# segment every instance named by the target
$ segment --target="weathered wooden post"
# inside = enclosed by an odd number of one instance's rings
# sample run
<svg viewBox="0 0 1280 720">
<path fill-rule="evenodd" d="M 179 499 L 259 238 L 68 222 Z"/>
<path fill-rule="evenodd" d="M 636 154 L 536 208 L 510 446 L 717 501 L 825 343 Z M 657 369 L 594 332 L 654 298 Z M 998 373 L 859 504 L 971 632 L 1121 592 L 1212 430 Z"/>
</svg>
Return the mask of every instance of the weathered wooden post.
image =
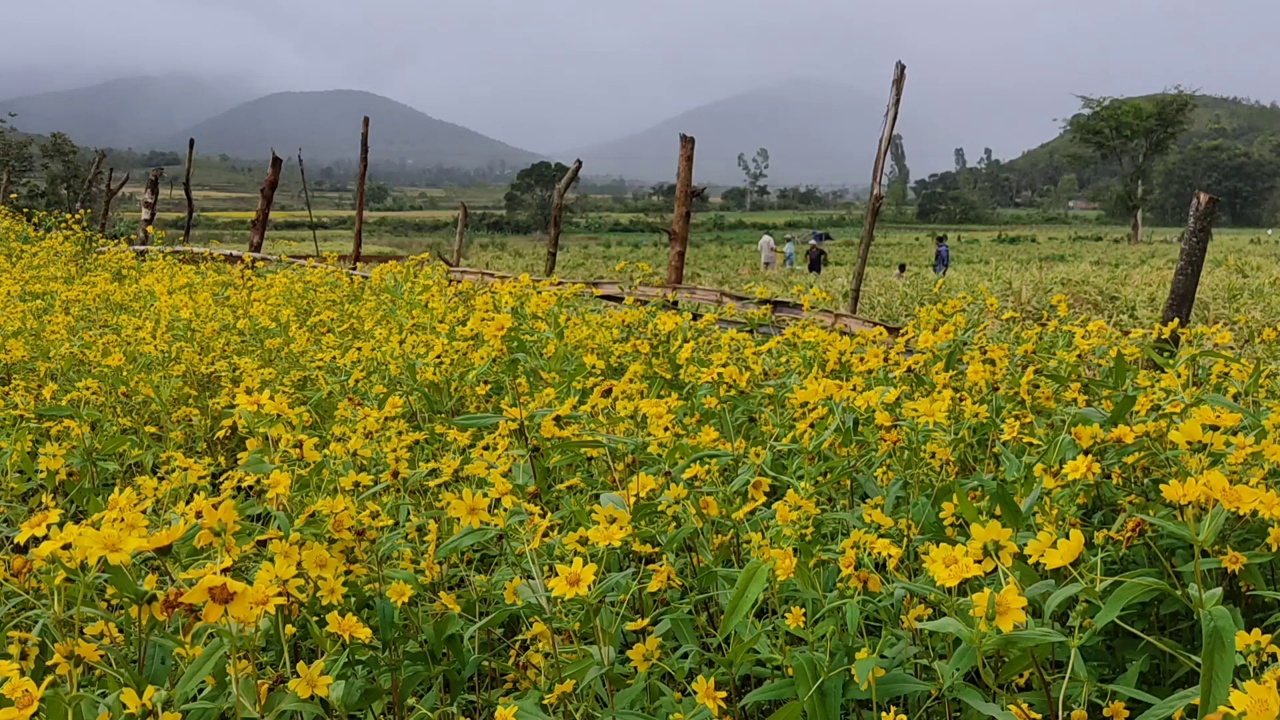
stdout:
<svg viewBox="0 0 1280 720">
<path fill-rule="evenodd" d="M 462 258 L 465 236 L 469 213 L 468 208 L 465 202 L 460 202 L 460 206 L 458 218 L 455 242 L 452 257 L 452 265 L 456 267 L 460 266 Z"/>
<path fill-rule="evenodd" d="M 862 286 L 879 212 L 884 199 L 883 188 L 883 176 L 886 159 L 893 137 L 900 104 L 906 80 L 906 67 L 900 60 L 895 66 L 890 95 L 881 138 L 873 168 L 870 196 L 867 207 L 858 258 L 852 281 L 849 303 L 849 312 L 855 315 L 858 311 Z"/>
<path fill-rule="evenodd" d="M 114 168 L 109 168 L 106 183 L 104 190 L 104 197 L 102 211 L 102 215 L 99 221 L 99 234 L 105 235 L 107 228 L 112 203 L 114 199 L 127 183 L 130 177 L 128 172 L 119 184 L 113 187 Z"/>
<path fill-rule="evenodd" d="M 546 263 L 544 275 L 549 278 L 555 274 L 560 239 L 565 198 L 569 190 L 577 179 L 582 167 L 582 161 L 578 158 L 569 169 L 557 185 L 554 192 L 550 221 Z"/>
<path fill-rule="evenodd" d="M 320 258 L 320 250 L 318 244 L 318 239 L 309 194 L 309 190 L 305 175 L 305 168 L 303 158 L 302 148 L 299 148 L 298 155 L 300 175 L 303 187 L 305 201 L 308 212 L 310 230 L 313 236 L 313 243 L 317 262 Z"/>
<path fill-rule="evenodd" d="M 695 146 L 695 138 L 681 133 L 680 141 L 677 180 L 675 194 L 675 205 L 672 228 L 669 234 L 669 260 L 666 281 L 668 285 L 678 285 L 684 283 L 684 269 L 689 240 L 694 192 L 693 181 L 693 170 Z"/>
<path fill-rule="evenodd" d="M 357 266 L 361 257 L 363 236 L 363 226 L 369 147 L 368 143 L 369 127 L 369 116 L 363 117 L 356 195 L 356 203 L 353 245 L 351 262 L 353 269 Z"/>
<path fill-rule="evenodd" d="M 141 215 L 138 236 L 140 245 L 148 245 L 156 216 L 156 210 L 158 201 L 160 180 L 164 174 L 164 168 L 154 168 L 149 173 L 141 204 Z"/>
<path fill-rule="evenodd" d="M 280 176 L 283 164 L 283 160 L 272 150 L 268 172 L 260 191 L 259 199 L 250 230 L 249 252 L 254 253 L 262 252 L 274 197 L 279 185 Z"/>
<path fill-rule="evenodd" d="M 189 138 L 183 183 L 183 187 L 186 204 L 186 215 L 183 238 L 183 244 L 187 245 L 190 239 L 193 222 L 194 210 L 194 205 L 191 182 L 193 167 L 195 142 L 194 138 Z"/>
<path fill-rule="evenodd" d="M 101 168 L 107 155 L 105 151 L 98 149 L 95 153 L 94 159 L 92 163 L 83 188 L 80 195 L 77 199 L 75 209 L 77 213 L 83 210 L 91 200 L 92 191 L 101 175 Z"/>
<path fill-rule="evenodd" d="M 1212 225 L 1218 202 L 1218 198 L 1202 191 L 1196 191 L 1191 202 L 1187 226 L 1181 238 L 1181 249 L 1167 301 L 1163 313 L 1162 322 L 1166 325 L 1177 320 L 1180 328 L 1186 328 L 1189 324 L 1209 244 L 1212 238 Z M 1171 336 L 1171 340 L 1176 345 L 1176 336 Z"/>
</svg>

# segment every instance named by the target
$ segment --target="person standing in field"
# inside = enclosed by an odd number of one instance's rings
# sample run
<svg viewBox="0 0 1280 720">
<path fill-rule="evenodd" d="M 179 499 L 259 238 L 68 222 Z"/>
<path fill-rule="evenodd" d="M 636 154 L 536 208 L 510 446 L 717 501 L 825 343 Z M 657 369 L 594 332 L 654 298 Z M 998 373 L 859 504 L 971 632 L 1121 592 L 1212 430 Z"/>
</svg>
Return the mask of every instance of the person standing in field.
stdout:
<svg viewBox="0 0 1280 720">
<path fill-rule="evenodd" d="M 784 263 L 784 269 L 795 269 L 796 251 L 794 237 L 789 234 L 785 236 L 786 242 L 783 249 Z"/>
<path fill-rule="evenodd" d="M 821 274 L 823 266 L 826 262 L 829 254 L 819 246 L 817 240 L 811 239 L 809 244 L 809 248 L 806 255 L 807 266 L 809 273 L 819 275 Z"/>
<path fill-rule="evenodd" d="M 760 253 L 760 259 L 762 270 L 769 272 L 773 271 L 776 267 L 776 262 L 777 248 L 774 239 L 766 233 L 762 237 L 758 243 L 758 249 Z"/>
<path fill-rule="evenodd" d="M 947 244 L 946 235 L 936 237 L 936 246 L 934 264 L 933 269 L 936 275 L 943 277 L 947 274 L 950 264 L 950 252 Z"/>
<path fill-rule="evenodd" d="M 901 263 L 898 267 L 897 271 L 894 276 L 894 280 L 900 282 L 904 282 L 906 278 L 907 264 Z"/>
</svg>

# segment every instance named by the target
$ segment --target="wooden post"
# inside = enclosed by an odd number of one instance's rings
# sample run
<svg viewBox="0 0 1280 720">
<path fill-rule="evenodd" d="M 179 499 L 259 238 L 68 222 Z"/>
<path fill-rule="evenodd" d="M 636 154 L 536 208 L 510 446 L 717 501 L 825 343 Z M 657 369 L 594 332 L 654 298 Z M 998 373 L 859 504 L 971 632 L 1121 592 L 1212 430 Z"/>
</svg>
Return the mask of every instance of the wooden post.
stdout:
<svg viewBox="0 0 1280 720">
<path fill-rule="evenodd" d="M 1131 235 L 1130 242 L 1135 245 L 1141 243 L 1143 231 L 1143 213 L 1140 205 L 1131 217 Z M 1142 180 L 1139 179 L 1137 185 L 1137 201 L 1141 206 L 1144 189 Z"/>
<path fill-rule="evenodd" d="M 668 285 L 679 285 L 684 283 L 684 268 L 689 239 L 694 189 L 693 184 L 693 171 L 695 144 L 695 138 L 681 133 L 679 140 L 679 154 L 677 180 L 675 194 L 675 205 L 672 228 L 669 234 L 669 260 L 666 281 Z"/>
<path fill-rule="evenodd" d="M 356 193 L 356 209 L 352 255 L 351 261 L 353 269 L 358 265 L 361 256 L 363 236 L 363 219 L 364 211 L 369 148 L 368 144 L 369 126 L 369 116 L 364 116 L 362 125 L 359 165 Z"/>
<path fill-rule="evenodd" d="M 280 176 L 283 164 L 283 160 L 272 150 L 271 160 L 266 178 L 260 191 L 260 195 L 254 218 L 250 230 L 249 251 L 253 253 L 260 253 L 263 247 L 271 210 L 275 193 L 279 185 Z"/>
<path fill-rule="evenodd" d="M 193 167 L 195 138 L 189 138 L 183 185 L 184 194 L 186 203 L 186 215 L 183 238 L 184 245 L 188 243 L 191 235 L 194 213 L 194 205 L 191 182 Z"/>
<path fill-rule="evenodd" d="M 154 168 L 149 173 L 141 204 L 141 213 L 138 237 L 140 245 L 148 245 L 152 234 L 148 231 L 153 228 L 156 215 L 156 209 L 159 197 L 159 188 L 160 180 L 164 174 L 164 168 Z"/>
<path fill-rule="evenodd" d="M 1196 191 L 1191 202 L 1187 226 L 1181 238 L 1181 250 L 1161 322 L 1167 325 L 1177 319 L 1180 328 L 1186 328 L 1189 324 L 1208 247 L 1212 237 L 1212 224 L 1219 199 L 1202 191 Z"/>
<path fill-rule="evenodd" d="M 90 202 L 93 189 L 101 175 L 101 169 L 106 157 L 106 152 L 100 149 L 95 151 L 95 156 L 88 175 L 83 189 L 75 204 L 75 211 L 79 212 L 85 209 L 86 205 Z"/>
<path fill-rule="evenodd" d="M 452 259 L 452 265 L 455 267 L 460 266 L 462 258 L 465 236 L 469 213 L 468 208 L 465 202 L 460 202 L 460 208 L 458 218 L 456 236 Z"/>
<path fill-rule="evenodd" d="M 569 169 L 557 185 L 554 192 L 550 222 L 545 269 L 545 276 L 549 278 L 553 276 L 556 268 L 562 224 L 562 220 L 565 198 L 569 190 L 577 179 L 582 167 L 582 161 L 578 158 Z"/>
<path fill-rule="evenodd" d="M 114 186 L 112 184 L 114 172 L 114 168 L 109 168 L 108 171 L 106 185 L 104 189 L 104 198 L 101 218 L 99 221 L 99 234 L 106 235 L 112 202 L 127 183 L 129 179 L 129 174 L 128 172 L 118 185 Z"/>
<path fill-rule="evenodd" d="M 309 195 L 309 191 L 305 175 L 305 168 L 303 160 L 302 148 L 299 148 L 298 155 L 300 174 L 303 186 L 305 200 L 308 212 L 310 230 L 313 236 L 313 242 L 316 259 L 319 260 L 321 254 L 318 244 L 318 239 Z"/>
<path fill-rule="evenodd" d="M 855 315 L 858 311 L 863 281 L 870 250 L 873 241 L 878 214 L 884 199 L 882 182 L 885 164 L 893 136 L 906 79 L 906 67 L 900 60 L 895 66 L 888 106 L 886 113 L 882 134 L 873 168 L 870 197 L 868 202 L 858 258 L 852 281 L 849 303 L 849 312 Z"/>
</svg>

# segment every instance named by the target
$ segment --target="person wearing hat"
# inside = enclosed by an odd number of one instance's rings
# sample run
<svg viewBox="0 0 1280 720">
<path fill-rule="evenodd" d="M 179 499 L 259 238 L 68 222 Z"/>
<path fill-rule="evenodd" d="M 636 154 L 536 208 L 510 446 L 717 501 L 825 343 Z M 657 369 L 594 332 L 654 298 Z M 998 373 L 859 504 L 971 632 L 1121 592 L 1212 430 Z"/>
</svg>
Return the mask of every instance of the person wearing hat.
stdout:
<svg viewBox="0 0 1280 720">
<path fill-rule="evenodd" d="M 766 233 L 762 237 L 758 243 L 758 249 L 760 253 L 761 269 L 766 272 L 772 272 L 776 267 L 776 257 L 777 249 L 774 240 L 770 235 Z"/>
<path fill-rule="evenodd" d="M 826 262 L 828 257 L 828 253 L 820 247 L 816 239 L 811 239 L 809 243 L 809 248 L 806 254 L 807 265 L 809 273 L 820 275 L 822 271 L 822 267 Z"/>
<path fill-rule="evenodd" d="M 783 249 L 784 259 L 784 269 L 795 269 L 796 251 L 794 237 L 788 233 L 784 238 L 786 242 Z"/>
</svg>

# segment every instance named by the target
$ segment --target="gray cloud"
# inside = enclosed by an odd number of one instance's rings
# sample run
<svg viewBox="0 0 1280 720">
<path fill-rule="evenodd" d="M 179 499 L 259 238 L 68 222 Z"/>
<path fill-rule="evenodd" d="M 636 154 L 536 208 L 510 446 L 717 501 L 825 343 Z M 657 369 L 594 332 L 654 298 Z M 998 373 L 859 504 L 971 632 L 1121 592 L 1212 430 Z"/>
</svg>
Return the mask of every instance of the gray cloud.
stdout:
<svg viewBox="0 0 1280 720">
<path fill-rule="evenodd" d="M 704 102 L 790 77 L 840 82 L 879 99 L 884 95 L 893 61 L 901 57 L 910 70 L 903 115 L 925 114 L 944 142 L 1010 156 L 1055 134 L 1055 121 L 1077 107 L 1072 94 L 1136 94 L 1179 84 L 1218 94 L 1276 98 L 1280 74 L 1271 34 L 1280 23 L 1280 4 L 1272 0 L 1225 0 L 1211 9 L 1191 0 L 1078 0 L 1072 3 L 1018 0 L 919 0 L 909 3 L 802 0 L 592 0 L 176 0 L 124 10 L 117 4 L 72 0 L 11 3 L 4 12 L 6 42 L 0 46 L 0 95 L 60 88 L 129 74 L 178 72 L 234 76 L 260 90 L 358 88 L 391 96 L 431 114 L 539 152 L 577 147 L 627 134 Z"/>
</svg>

